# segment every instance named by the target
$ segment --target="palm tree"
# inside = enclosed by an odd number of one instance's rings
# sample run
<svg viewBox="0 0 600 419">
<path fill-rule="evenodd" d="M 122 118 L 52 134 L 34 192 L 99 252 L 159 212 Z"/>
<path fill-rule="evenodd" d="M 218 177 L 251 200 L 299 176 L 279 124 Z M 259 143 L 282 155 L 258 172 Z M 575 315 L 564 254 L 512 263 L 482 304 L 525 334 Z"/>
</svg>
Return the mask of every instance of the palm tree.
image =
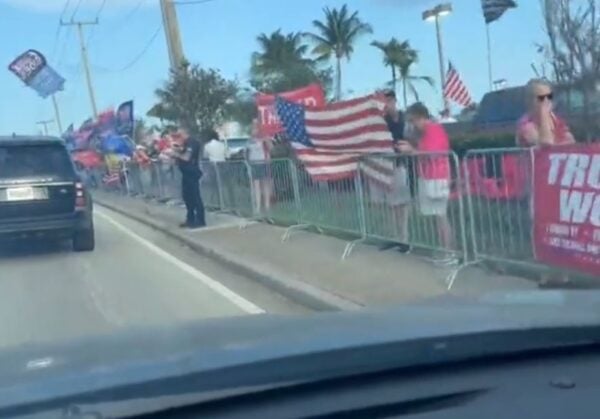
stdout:
<svg viewBox="0 0 600 419">
<path fill-rule="evenodd" d="M 403 88 L 403 98 L 405 108 L 408 104 L 408 91 L 410 90 L 417 102 L 419 98 L 418 92 L 415 86 L 415 82 L 424 81 L 433 87 L 433 78 L 425 76 L 416 76 L 411 74 L 411 66 L 418 61 L 418 52 L 411 47 L 409 41 L 399 42 L 396 38 L 392 38 L 390 41 L 386 42 L 375 41 L 370 44 L 381 50 L 384 56 L 383 61 L 385 66 L 391 67 L 392 73 L 392 79 L 391 84 L 394 91 L 396 91 L 398 78 L 401 80 Z"/>
<path fill-rule="evenodd" d="M 322 61 L 329 60 L 334 57 L 336 61 L 336 100 L 341 99 L 342 83 L 342 76 L 341 61 L 343 57 L 349 60 L 354 50 L 354 45 L 358 39 L 362 36 L 373 32 L 371 25 L 362 21 L 358 15 L 358 11 L 351 13 L 348 10 L 347 5 L 344 4 L 341 9 L 331 8 L 324 8 L 325 21 L 314 20 L 312 23 L 317 33 L 305 33 L 305 36 L 314 44 L 313 53 L 317 55 L 317 60 Z"/>
<path fill-rule="evenodd" d="M 319 66 L 317 62 L 308 56 L 308 47 L 303 41 L 303 34 L 293 33 L 283 34 L 280 29 L 270 34 L 263 33 L 256 38 L 259 45 L 259 50 L 252 54 L 252 58 L 250 74 L 250 83 L 253 88 L 264 93 L 274 93 L 291 90 L 305 86 L 310 83 L 319 82 L 326 91 L 330 88 L 333 73 L 330 68 Z"/>
<path fill-rule="evenodd" d="M 310 61 L 305 56 L 308 51 L 308 47 L 302 43 L 302 35 L 299 33 L 293 33 L 283 34 L 280 29 L 268 35 L 262 32 L 257 38 L 260 48 L 260 52 L 255 52 L 252 56 L 252 68 L 253 72 L 266 74 L 267 73 L 283 71 L 298 64 L 305 64 Z"/>
</svg>

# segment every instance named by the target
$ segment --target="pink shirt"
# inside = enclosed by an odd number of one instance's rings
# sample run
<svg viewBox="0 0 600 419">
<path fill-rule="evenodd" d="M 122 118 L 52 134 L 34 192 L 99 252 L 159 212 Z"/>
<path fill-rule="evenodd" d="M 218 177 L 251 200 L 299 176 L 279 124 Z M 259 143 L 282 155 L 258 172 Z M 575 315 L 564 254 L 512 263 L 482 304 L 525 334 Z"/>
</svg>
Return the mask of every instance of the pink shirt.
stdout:
<svg viewBox="0 0 600 419">
<path fill-rule="evenodd" d="M 418 151 L 424 153 L 448 153 L 450 149 L 449 139 L 442 125 L 434 122 L 428 122 L 418 146 Z M 448 155 L 434 155 L 431 157 L 419 157 L 419 173 L 420 177 L 430 180 L 445 179 L 450 179 L 450 167 Z"/>
<path fill-rule="evenodd" d="M 516 140 L 517 146 L 524 147 L 530 147 L 532 144 L 525 140 L 525 133 L 531 126 L 535 126 L 535 123 L 529 114 L 525 114 L 517 123 L 517 131 Z M 555 144 L 558 145 L 570 143 L 569 133 L 569 129 L 566 123 L 559 117 L 553 113 L 552 118 L 554 125 Z"/>
</svg>

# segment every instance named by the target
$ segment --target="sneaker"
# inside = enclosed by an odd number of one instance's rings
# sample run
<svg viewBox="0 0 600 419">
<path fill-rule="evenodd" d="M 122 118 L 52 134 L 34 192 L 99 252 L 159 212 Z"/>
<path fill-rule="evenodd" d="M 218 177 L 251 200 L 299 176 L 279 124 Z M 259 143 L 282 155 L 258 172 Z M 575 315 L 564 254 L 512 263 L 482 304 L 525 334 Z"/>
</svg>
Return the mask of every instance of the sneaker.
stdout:
<svg viewBox="0 0 600 419">
<path fill-rule="evenodd" d="M 398 244 L 397 249 L 398 252 L 402 254 L 408 254 L 412 251 L 412 247 L 410 245 L 404 244 Z"/>
</svg>

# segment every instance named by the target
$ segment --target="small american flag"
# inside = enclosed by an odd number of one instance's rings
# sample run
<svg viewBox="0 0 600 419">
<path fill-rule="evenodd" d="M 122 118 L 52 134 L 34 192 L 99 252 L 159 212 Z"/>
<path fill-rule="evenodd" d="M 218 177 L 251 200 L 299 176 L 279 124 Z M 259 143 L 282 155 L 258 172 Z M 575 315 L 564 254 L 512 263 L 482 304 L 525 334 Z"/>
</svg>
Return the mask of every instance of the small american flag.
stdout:
<svg viewBox="0 0 600 419">
<path fill-rule="evenodd" d="M 383 102 L 375 96 L 368 96 L 362 98 L 340 102 L 317 108 L 313 108 L 294 103 L 280 97 L 276 98 L 276 111 L 298 158 L 314 181 L 329 181 L 350 178 L 356 174 L 360 157 L 366 154 L 393 153 L 393 140 L 383 116 Z M 365 174 L 370 178 L 389 185 L 393 169 L 393 162 L 382 159 L 373 159 L 363 166 Z"/>
<path fill-rule="evenodd" d="M 465 85 L 462 81 L 459 74 L 453 65 L 449 62 L 449 66 L 444 87 L 444 97 L 451 100 L 464 107 L 466 107 L 472 104 L 472 100 L 468 91 Z"/>
</svg>

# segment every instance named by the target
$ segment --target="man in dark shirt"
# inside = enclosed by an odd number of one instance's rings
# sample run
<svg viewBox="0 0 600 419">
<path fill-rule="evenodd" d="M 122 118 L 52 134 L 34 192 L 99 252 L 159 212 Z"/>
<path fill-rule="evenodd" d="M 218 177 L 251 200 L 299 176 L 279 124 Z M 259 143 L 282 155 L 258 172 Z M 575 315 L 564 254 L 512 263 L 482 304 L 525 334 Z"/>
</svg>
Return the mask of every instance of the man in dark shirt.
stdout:
<svg viewBox="0 0 600 419">
<path fill-rule="evenodd" d="M 200 143 L 196 138 L 190 136 L 186 130 L 180 130 L 182 143 L 173 146 L 173 155 L 176 160 L 182 176 L 182 197 L 186 207 L 187 213 L 186 220 L 180 227 L 195 228 L 206 226 L 204 205 L 200 193 L 200 186 L 199 182 L 202 175 L 199 165 Z"/>
<path fill-rule="evenodd" d="M 381 250 L 397 247 L 402 253 L 410 251 L 408 232 L 408 222 L 410 209 L 410 205 L 412 200 L 409 182 L 410 176 L 409 171 L 406 167 L 410 165 L 410 158 L 403 157 L 399 154 L 395 159 L 393 179 L 389 189 L 384 189 L 377 185 L 371 185 L 371 201 L 376 205 L 381 206 L 383 211 L 392 214 L 392 224 L 393 231 L 387 233 L 398 240 L 398 242 L 389 242 L 380 246 Z M 403 113 L 397 108 L 397 104 L 395 92 L 391 91 L 387 91 L 384 95 L 386 100 L 384 117 L 395 144 L 395 145 L 404 139 L 405 122 Z"/>
<path fill-rule="evenodd" d="M 404 116 L 402 112 L 397 109 L 397 103 L 396 96 L 395 92 L 391 91 L 387 91 L 385 94 L 386 101 L 385 114 L 385 120 L 387 124 L 389 131 L 391 132 L 394 143 L 404 139 L 404 133 L 405 125 Z"/>
</svg>

